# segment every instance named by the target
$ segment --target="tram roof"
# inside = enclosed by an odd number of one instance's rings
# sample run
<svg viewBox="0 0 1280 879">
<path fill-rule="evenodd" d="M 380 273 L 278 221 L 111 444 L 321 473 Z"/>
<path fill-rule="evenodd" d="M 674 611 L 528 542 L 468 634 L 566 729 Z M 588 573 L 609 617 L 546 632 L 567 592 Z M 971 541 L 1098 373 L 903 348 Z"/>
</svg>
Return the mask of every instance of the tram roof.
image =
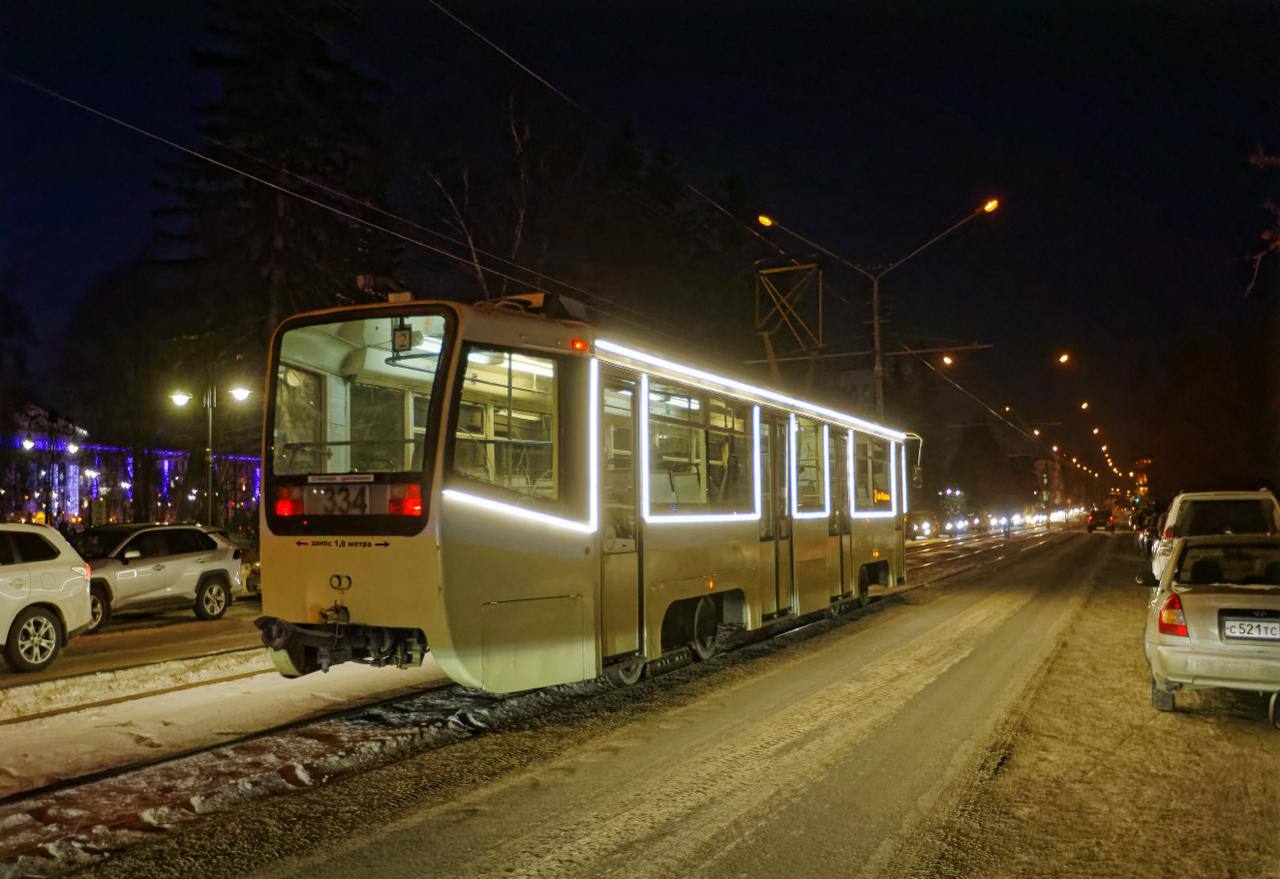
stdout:
<svg viewBox="0 0 1280 879">
<path fill-rule="evenodd" d="M 908 438 L 905 433 L 858 417 L 750 384 L 686 365 L 618 343 L 596 337 L 593 344 L 600 356 L 608 362 L 660 372 L 710 391 L 722 392 L 750 399 L 759 403 L 770 403 L 850 427 L 891 440 L 902 442 Z"/>
</svg>

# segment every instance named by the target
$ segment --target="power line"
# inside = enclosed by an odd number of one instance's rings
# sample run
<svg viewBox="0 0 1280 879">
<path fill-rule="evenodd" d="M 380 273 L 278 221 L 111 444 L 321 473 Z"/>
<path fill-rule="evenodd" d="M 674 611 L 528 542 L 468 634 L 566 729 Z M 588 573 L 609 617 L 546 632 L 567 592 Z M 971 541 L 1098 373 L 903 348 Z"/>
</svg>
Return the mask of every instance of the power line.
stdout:
<svg viewBox="0 0 1280 879">
<path fill-rule="evenodd" d="M 436 0 L 427 0 L 433 7 L 502 56 L 515 66 L 580 112 L 595 126 L 607 132 L 607 127 L 602 120 L 584 106 L 570 97 L 479 30 L 456 15 Z M 686 189 L 778 253 L 794 262 L 794 258 L 772 240 L 758 232 L 750 223 L 744 221 L 717 200 L 690 183 L 673 176 Z M 625 144 L 639 156 L 651 162 L 654 158 L 636 145 L 624 140 Z"/>
<path fill-rule="evenodd" d="M 174 141 L 65 95 L 11 71 L 3 70 L 3 75 L 15 82 L 176 150 L 316 207 L 458 262 L 473 266 L 482 271 L 516 283 L 525 284 L 526 280 L 480 264 L 439 247 L 412 237 L 256 175 Z M 592 306 L 604 315 L 646 330 L 672 335 L 656 328 L 609 312 L 596 306 Z"/>
</svg>

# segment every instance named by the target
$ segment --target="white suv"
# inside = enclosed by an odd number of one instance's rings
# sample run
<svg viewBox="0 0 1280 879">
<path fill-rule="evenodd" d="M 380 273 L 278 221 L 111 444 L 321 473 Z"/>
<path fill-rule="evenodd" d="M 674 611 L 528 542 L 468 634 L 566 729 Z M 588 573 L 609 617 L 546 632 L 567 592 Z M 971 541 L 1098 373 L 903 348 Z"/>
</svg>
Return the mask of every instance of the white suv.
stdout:
<svg viewBox="0 0 1280 879">
<path fill-rule="evenodd" d="M 1280 505 L 1270 490 L 1252 491 L 1204 492 L 1183 492 L 1174 497 L 1163 519 L 1163 528 L 1155 543 L 1151 558 L 1152 572 L 1158 582 L 1173 552 L 1176 539 L 1184 537 L 1231 534 L 1280 534 Z"/>
<path fill-rule="evenodd" d="M 167 604 L 187 604 L 201 620 L 219 619 L 225 613 L 234 596 L 242 591 L 241 570 L 241 550 L 230 543 L 222 532 L 199 525 L 130 524 L 101 526 L 86 531 L 75 537 L 76 547 L 93 567 L 91 590 L 92 622 L 90 631 L 98 631 L 114 611 L 126 607 L 160 606 Z"/>
<path fill-rule="evenodd" d="M 90 569 L 63 536 L 54 529 L 42 526 L 0 523 L 0 643 L 9 667 L 22 672 L 39 671 L 52 663 L 66 642 L 87 629 L 91 621 L 89 589 Z"/>
</svg>

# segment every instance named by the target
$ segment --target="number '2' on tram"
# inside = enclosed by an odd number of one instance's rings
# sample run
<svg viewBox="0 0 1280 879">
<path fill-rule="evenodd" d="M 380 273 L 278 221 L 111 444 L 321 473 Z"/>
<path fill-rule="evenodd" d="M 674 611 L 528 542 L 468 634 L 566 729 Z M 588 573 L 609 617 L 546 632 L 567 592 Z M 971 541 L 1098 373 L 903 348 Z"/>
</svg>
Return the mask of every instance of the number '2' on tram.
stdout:
<svg viewBox="0 0 1280 879">
<path fill-rule="evenodd" d="M 748 629 L 867 601 L 869 587 L 905 583 L 904 533 L 908 434 L 784 394 L 693 368 L 646 350 L 599 337 L 587 323 L 511 306 L 415 301 L 308 313 L 287 320 L 274 335 L 269 377 L 261 538 L 264 615 L 257 623 L 280 671 L 297 676 L 347 661 L 402 667 L 421 663 L 428 649 L 448 677 L 466 686 L 509 692 L 607 675 L 626 684 L 638 678 L 647 663 L 714 653 L 720 626 Z"/>
</svg>

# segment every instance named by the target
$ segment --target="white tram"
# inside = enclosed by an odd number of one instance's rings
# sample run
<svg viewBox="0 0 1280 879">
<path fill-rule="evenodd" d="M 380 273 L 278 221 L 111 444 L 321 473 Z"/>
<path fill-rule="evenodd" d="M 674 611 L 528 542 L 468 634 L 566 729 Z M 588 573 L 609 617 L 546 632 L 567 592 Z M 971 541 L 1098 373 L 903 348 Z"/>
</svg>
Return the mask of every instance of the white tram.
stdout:
<svg viewBox="0 0 1280 879">
<path fill-rule="evenodd" d="M 297 676 L 344 661 L 403 666 L 421 663 L 427 648 L 453 681 L 495 692 L 508 692 L 596 677 L 632 683 L 649 663 L 714 653 L 718 625 L 756 629 L 779 620 L 866 602 L 869 586 L 905 583 L 906 433 L 599 338 L 587 323 L 524 311 L 507 300 L 491 307 L 420 301 L 307 313 L 284 322 L 273 341 L 265 449 L 261 539 L 264 615 L 257 623 L 282 673 Z"/>
</svg>

